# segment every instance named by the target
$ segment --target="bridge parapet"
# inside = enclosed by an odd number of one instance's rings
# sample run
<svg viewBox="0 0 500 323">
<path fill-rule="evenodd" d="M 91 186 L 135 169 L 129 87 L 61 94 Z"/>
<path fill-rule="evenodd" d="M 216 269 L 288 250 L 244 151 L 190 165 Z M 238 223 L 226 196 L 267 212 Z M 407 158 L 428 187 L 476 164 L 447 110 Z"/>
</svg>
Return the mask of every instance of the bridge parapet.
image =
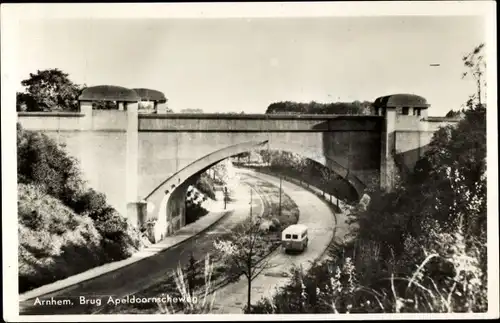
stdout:
<svg viewBox="0 0 500 323">
<path fill-rule="evenodd" d="M 129 127 L 129 123 L 128 119 L 133 118 L 137 119 L 137 107 L 137 103 L 127 103 L 127 110 L 93 110 L 91 102 L 81 102 L 80 112 L 17 112 L 18 122 L 22 125 L 24 129 L 30 130 L 49 131 L 119 131 L 126 132 Z"/>
<path fill-rule="evenodd" d="M 344 131 L 379 131 L 384 117 L 378 116 L 326 115 L 268 115 L 264 114 L 244 115 L 206 114 L 169 114 L 167 115 L 139 115 L 139 131 L 154 132 L 188 132 L 192 131 L 197 132 L 310 132 Z"/>
<path fill-rule="evenodd" d="M 17 117 L 17 121 L 21 124 L 24 129 L 31 130 L 49 131 L 80 130 L 84 130 L 88 128 L 89 114 L 78 112 L 18 112 Z"/>
</svg>

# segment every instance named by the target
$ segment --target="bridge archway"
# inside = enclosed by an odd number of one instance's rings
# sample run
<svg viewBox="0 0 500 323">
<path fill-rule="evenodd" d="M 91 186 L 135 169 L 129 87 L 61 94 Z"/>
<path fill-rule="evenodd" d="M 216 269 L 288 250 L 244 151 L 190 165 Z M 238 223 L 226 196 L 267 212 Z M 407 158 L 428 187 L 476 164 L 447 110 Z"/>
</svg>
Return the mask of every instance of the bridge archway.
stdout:
<svg viewBox="0 0 500 323">
<path fill-rule="evenodd" d="M 154 235 L 157 242 L 173 231 L 172 226 L 178 226 L 174 223 L 182 222 L 183 226 L 183 206 L 179 203 L 184 203 L 185 193 L 191 178 L 215 165 L 225 159 L 229 157 L 254 150 L 262 150 L 266 149 L 293 152 L 327 167 L 344 179 L 351 185 L 360 197 L 363 191 L 366 186 L 353 174 L 330 158 L 325 157 L 303 149 L 299 146 L 279 144 L 274 144 L 270 145 L 268 140 L 261 141 L 251 141 L 232 145 L 216 151 L 196 160 L 170 176 L 161 183 L 143 199 L 149 206 L 147 212 L 147 219 L 156 219 L 156 223 Z"/>
</svg>

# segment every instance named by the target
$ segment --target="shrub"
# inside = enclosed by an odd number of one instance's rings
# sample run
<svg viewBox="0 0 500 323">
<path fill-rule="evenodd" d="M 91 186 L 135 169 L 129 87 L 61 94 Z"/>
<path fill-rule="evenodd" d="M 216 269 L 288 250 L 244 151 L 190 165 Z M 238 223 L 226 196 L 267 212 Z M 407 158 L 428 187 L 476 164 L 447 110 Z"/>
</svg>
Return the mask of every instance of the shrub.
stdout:
<svg viewBox="0 0 500 323">
<path fill-rule="evenodd" d="M 186 218 L 185 223 L 187 224 L 195 222 L 197 220 L 208 213 L 208 211 L 198 204 L 194 203 L 188 203 L 190 204 L 186 204 L 186 211 L 185 209 L 186 214 Z"/>
<path fill-rule="evenodd" d="M 206 196 L 207 196 L 214 200 L 216 199 L 215 192 L 215 187 L 213 179 L 210 178 L 206 173 L 202 173 L 194 185 L 196 188 Z"/>
<path fill-rule="evenodd" d="M 20 184 L 18 196 L 19 232 L 19 287 L 21 292 L 64 278 L 93 267 L 102 263 L 100 242 L 102 238 L 90 218 L 78 216 L 70 209 L 51 196 L 40 196 L 41 189 L 33 185 Z"/>
</svg>

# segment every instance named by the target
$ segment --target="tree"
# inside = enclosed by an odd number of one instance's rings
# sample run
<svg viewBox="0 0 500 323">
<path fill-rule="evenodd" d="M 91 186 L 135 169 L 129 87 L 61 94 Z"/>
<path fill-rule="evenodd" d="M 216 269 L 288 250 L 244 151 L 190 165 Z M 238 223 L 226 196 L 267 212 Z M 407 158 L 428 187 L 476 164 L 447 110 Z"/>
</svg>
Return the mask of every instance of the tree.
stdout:
<svg viewBox="0 0 500 323">
<path fill-rule="evenodd" d="M 261 156 L 264 163 L 268 166 L 270 165 L 271 158 L 271 154 L 269 150 L 260 150 L 259 153 Z"/>
<path fill-rule="evenodd" d="M 259 311 L 278 313 L 300 312 L 304 313 L 322 311 L 311 307 L 334 304 L 324 312 L 345 312 L 339 306 L 350 305 L 353 312 L 371 312 L 366 303 L 366 292 L 377 296 L 375 310 L 385 312 L 481 312 L 486 310 L 488 303 L 486 286 L 488 279 L 487 263 L 486 188 L 486 107 L 478 100 L 470 99 L 459 123 L 440 128 L 434 135 L 423 158 L 419 160 L 412 175 L 407 177 L 390 193 L 379 189 L 370 192 L 370 203 L 365 207 L 360 204 L 344 211 L 354 217 L 356 238 L 352 246 L 344 246 L 320 267 L 324 274 L 315 277 L 313 268 L 306 279 L 293 277 L 292 283 L 274 297 L 272 304 L 261 304 Z M 335 264 L 351 258 L 359 285 L 348 289 L 345 295 L 339 295 L 342 269 L 335 272 L 327 271 L 326 265 Z M 472 60 L 465 67 L 478 66 L 476 61 Z M 301 302 L 296 302 L 303 294 L 308 298 Z M 484 95 L 484 84 L 477 91 Z M 333 282 L 332 286 L 323 286 L 324 282 Z M 314 284 L 309 287 L 307 282 L 314 279 Z"/>
<path fill-rule="evenodd" d="M 321 176 L 321 181 L 324 186 L 324 188 L 322 189 L 322 193 L 324 197 L 325 191 L 325 189 L 327 189 L 333 179 L 335 179 L 335 175 L 329 168 L 325 166 L 326 167 L 319 167 L 320 172 Z"/>
<path fill-rule="evenodd" d="M 286 101 L 271 103 L 266 110 L 266 114 L 356 114 L 354 115 L 363 114 L 371 114 L 372 103 L 368 101 L 341 102 L 329 103 L 320 103 L 313 101 L 307 103 Z"/>
<path fill-rule="evenodd" d="M 469 70 L 463 73 L 462 78 L 464 78 L 471 75 L 476 82 L 477 86 L 477 94 L 473 97 L 478 101 L 479 105 L 482 105 L 482 88 L 486 86 L 486 82 L 483 77 L 486 69 L 486 62 L 484 58 L 484 52 L 485 44 L 483 43 L 475 47 L 473 51 L 466 55 L 462 59 L 464 64 Z M 484 97 L 486 98 L 486 93 L 484 93 Z"/>
<path fill-rule="evenodd" d="M 248 281 L 247 292 L 247 308 L 250 309 L 251 301 L 251 297 L 252 281 L 264 270 L 270 268 L 269 259 L 265 257 L 270 242 L 260 230 L 261 219 L 257 217 L 254 218 L 250 216 L 246 221 L 240 224 L 223 240 L 219 240 L 214 242 L 215 249 L 220 252 L 224 260 L 229 266 L 229 272 L 231 277 L 238 277 L 243 274 Z"/>
<path fill-rule="evenodd" d="M 79 110 L 78 97 L 85 86 L 75 84 L 68 78 L 69 74 L 65 73 L 58 69 L 48 69 L 43 71 L 38 70 L 36 74 L 30 73 L 30 77 L 22 81 L 21 84 L 26 87 L 26 92 L 24 97 L 18 97 L 18 99 L 33 103 L 26 106 L 29 111 L 52 111 L 56 110 L 75 111 Z"/>
<path fill-rule="evenodd" d="M 16 111 L 38 111 L 39 108 L 34 100 L 32 96 L 26 93 L 16 92 Z"/>
<path fill-rule="evenodd" d="M 235 156 L 236 157 L 238 158 L 238 162 L 241 162 L 242 157 L 244 160 L 246 157 L 247 161 L 248 162 L 249 162 L 250 154 L 250 152 L 246 151 L 248 152 L 243 152 Z"/>
<path fill-rule="evenodd" d="M 455 111 L 456 110 L 450 110 L 445 116 L 445 117 L 450 118 L 457 118 L 461 116 L 463 112 L 464 111 L 459 110 Z"/>
<path fill-rule="evenodd" d="M 194 113 L 198 114 L 200 113 L 204 113 L 202 109 L 193 109 L 187 108 L 189 109 L 183 109 L 182 108 L 181 113 Z"/>
</svg>

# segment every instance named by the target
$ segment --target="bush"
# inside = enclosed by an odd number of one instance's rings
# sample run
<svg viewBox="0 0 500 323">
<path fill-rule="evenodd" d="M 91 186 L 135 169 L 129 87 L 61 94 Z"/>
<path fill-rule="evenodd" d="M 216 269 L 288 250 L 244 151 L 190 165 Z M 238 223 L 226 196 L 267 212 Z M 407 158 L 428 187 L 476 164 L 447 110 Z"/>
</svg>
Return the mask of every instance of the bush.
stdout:
<svg viewBox="0 0 500 323">
<path fill-rule="evenodd" d="M 58 200 L 50 196 L 40 194 L 41 189 L 33 185 L 20 184 L 18 196 L 19 232 L 19 287 L 21 292 L 64 278 L 101 264 L 103 261 L 101 247 L 101 236 L 90 218 L 78 216 L 72 210 L 65 206 Z"/>
<path fill-rule="evenodd" d="M 110 210 L 108 213 L 97 219 L 96 224 L 97 229 L 103 238 L 103 250 L 107 258 L 111 261 L 124 259 L 130 256 L 138 249 L 142 246 L 140 235 L 140 232 L 133 228 L 131 224 L 114 210 Z"/>
<path fill-rule="evenodd" d="M 61 146 L 44 134 L 30 131 L 24 131 L 18 123 L 17 134 L 18 181 L 24 184 L 35 183 L 43 187 L 46 192 L 68 204 L 69 198 L 75 196 L 81 188 L 82 182 L 80 178 L 80 173 L 75 159 L 69 157 Z"/>
<path fill-rule="evenodd" d="M 185 223 L 188 224 L 195 222 L 197 220 L 208 213 L 208 211 L 198 204 L 194 203 L 187 203 L 186 206 L 186 218 Z"/>
<path fill-rule="evenodd" d="M 196 188 L 206 196 L 210 197 L 213 201 L 214 200 L 216 199 L 215 192 L 215 185 L 213 179 L 210 178 L 206 173 L 202 173 L 194 185 Z"/>
</svg>

